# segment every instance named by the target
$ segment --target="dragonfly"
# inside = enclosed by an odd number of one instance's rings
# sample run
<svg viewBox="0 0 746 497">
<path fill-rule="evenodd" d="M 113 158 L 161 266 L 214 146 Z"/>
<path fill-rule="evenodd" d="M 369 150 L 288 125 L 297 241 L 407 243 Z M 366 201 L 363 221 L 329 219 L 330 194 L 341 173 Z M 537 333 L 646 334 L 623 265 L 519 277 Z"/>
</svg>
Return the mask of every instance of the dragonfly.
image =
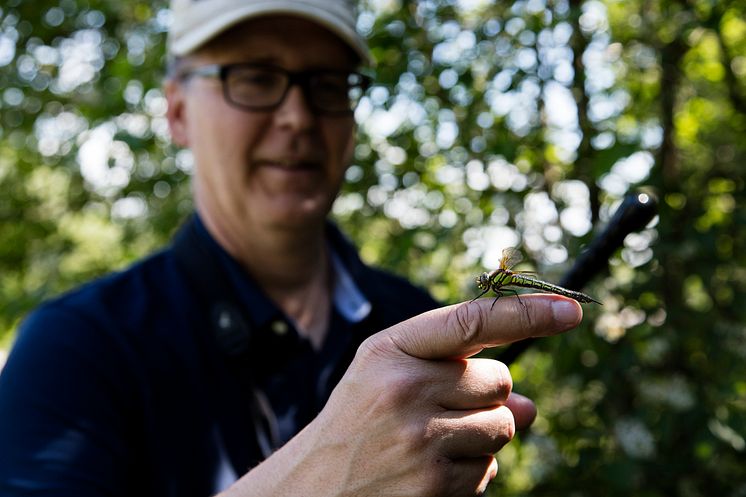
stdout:
<svg viewBox="0 0 746 497">
<path fill-rule="evenodd" d="M 504 249 L 499 263 L 499 267 L 489 272 L 484 272 L 476 278 L 477 287 L 482 291 L 473 301 L 491 290 L 497 294 L 492 306 L 507 292 L 513 293 L 520 300 L 516 291 L 504 287 L 514 287 L 529 288 L 566 296 L 582 303 L 594 302 L 601 305 L 599 301 L 583 293 L 565 288 L 527 275 L 527 272 L 513 271 L 512 268 L 521 261 L 522 257 L 517 249 L 510 247 Z"/>
</svg>

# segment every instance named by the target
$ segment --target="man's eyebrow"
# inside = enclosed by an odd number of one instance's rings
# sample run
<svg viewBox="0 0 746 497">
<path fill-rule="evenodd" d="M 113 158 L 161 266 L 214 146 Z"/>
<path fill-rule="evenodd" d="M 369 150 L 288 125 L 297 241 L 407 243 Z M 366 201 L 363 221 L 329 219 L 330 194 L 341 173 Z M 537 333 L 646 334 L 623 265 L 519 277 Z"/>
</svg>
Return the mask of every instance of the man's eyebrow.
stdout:
<svg viewBox="0 0 746 497">
<path fill-rule="evenodd" d="M 269 54 L 257 54 L 237 53 L 228 59 L 228 64 L 252 64 L 272 66 L 281 68 L 285 68 L 286 64 L 281 57 Z M 354 64 L 349 66 L 339 63 L 341 61 L 326 61 L 309 67 L 310 70 L 348 71 L 357 69 Z"/>
<path fill-rule="evenodd" d="M 286 65 L 278 58 L 270 56 L 259 56 L 255 57 L 238 57 L 229 61 L 228 64 L 255 64 L 260 66 L 264 65 L 265 66 L 276 67 L 282 69 L 286 69 Z M 304 71 L 322 71 L 341 72 L 356 71 L 354 66 L 347 67 L 337 64 L 327 62 L 316 65 L 312 65 L 304 69 Z"/>
<path fill-rule="evenodd" d="M 263 55 L 261 56 L 245 57 L 240 59 L 241 64 L 242 63 L 259 64 L 279 66 L 281 65 L 280 59 L 276 57 L 268 55 Z"/>
</svg>

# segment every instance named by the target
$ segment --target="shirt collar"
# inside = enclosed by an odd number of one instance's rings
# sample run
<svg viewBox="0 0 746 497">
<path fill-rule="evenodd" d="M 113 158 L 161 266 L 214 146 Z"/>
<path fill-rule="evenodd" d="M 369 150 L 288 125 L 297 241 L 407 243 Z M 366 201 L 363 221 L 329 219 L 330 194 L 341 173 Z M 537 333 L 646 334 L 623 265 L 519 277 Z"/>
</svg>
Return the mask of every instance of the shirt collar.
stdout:
<svg viewBox="0 0 746 497">
<path fill-rule="evenodd" d="M 330 243 L 330 250 L 334 276 L 333 293 L 333 300 L 335 307 L 342 316 L 348 321 L 352 323 L 357 323 L 363 320 L 370 314 L 372 307 L 371 303 L 363 294 L 355 283 L 351 275 Z"/>
<path fill-rule="evenodd" d="M 355 280 L 355 274 L 360 277 L 360 271 L 354 271 L 347 265 L 354 264 L 356 259 L 351 259 L 349 253 L 352 248 L 333 224 L 329 223 L 327 234 L 328 246 L 330 250 L 333 273 L 333 293 L 332 298 L 335 309 L 349 322 L 354 323 L 360 322 L 368 316 L 372 309 L 372 304 L 364 294 Z M 208 241 L 208 246 L 218 254 L 221 263 L 226 269 L 230 279 L 237 291 L 240 301 L 247 306 L 255 325 L 262 326 L 277 318 L 282 313 L 231 255 L 219 245 L 206 228 L 198 214 L 195 218 L 198 233 Z"/>
</svg>

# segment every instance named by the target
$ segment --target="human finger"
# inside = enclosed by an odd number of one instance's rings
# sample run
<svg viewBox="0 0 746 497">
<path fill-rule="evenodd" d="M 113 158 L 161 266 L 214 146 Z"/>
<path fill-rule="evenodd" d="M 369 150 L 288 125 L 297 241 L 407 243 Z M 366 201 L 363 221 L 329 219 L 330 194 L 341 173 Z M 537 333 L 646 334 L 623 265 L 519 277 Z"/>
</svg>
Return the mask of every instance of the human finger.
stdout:
<svg viewBox="0 0 746 497">
<path fill-rule="evenodd" d="M 515 436 L 515 423 L 512 411 L 505 406 L 499 406 L 494 408 L 469 411 L 446 411 L 431 420 L 427 429 L 436 434 L 438 452 L 451 459 L 470 458 L 491 455 L 497 452 Z"/>
<path fill-rule="evenodd" d="M 481 495 L 485 492 L 490 481 L 496 477 L 498 470 L 498 464 L 493 455 L 471 458 L 467 458 L 455 460 L 450 462 L 451 470 L 444 480 L 444 488 L 439 489 L 437 495 L 460 496 L 467 496 L 472 497 L 476 495 Z"/>
<path fill-rule="evenodd" d="M 516 429 L 519 431 L 527 429 L 533 422 L 536 418 L 537 412 L 536 406 L 532 400 L 522 395 L 512 392 L 508 398 L 505 404 L 512 412 L 515 420 Z"/>
<path fill-rule="evenodd" d="M 509 343 L 527 338 L 553 335 L 575 327 L 582 318 L 582 309 L 576 301 L 557 295 L 536 294 L 522 296 L 518 298 L 502 298 L 495 302 L 491 299 L 480 299 L 444 307 L 413 317 L 374 336 L 374 340 L 389 340 L 396 347 L 408 355 L 424 359 L 464 358 L 474 354 L 485 348 Z"/>
<path fill-rule="evenodd" d="M 508 367 L 504 364 L 496 360 L 484 358 L 471 358 L 467 359 L 443 361 L 426 361 L 421 366 L 421 374 L 432 379 L 425 384 L 425 393 L 437 406 L 450 410 L 463 410 L 483 408 L 504 404 L 508 398 L 512 388 L 512 380 Z"/>
</svg>

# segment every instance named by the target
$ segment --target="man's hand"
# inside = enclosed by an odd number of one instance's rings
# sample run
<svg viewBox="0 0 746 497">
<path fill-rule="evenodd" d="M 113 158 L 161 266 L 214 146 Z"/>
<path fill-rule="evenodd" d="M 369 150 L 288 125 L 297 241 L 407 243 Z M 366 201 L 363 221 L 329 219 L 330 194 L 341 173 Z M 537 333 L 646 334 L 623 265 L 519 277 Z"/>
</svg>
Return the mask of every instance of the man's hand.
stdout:
<svg viewBox="0 0 746 497">
<path fill-rule="evenodd" d="M 515 298 L 501 298 L 492 309 L 492 298 L 442 308 L 417 316 L 372 336 L 361 345 L 354 360 L 319 416 L 294 439 L 232 487 L 228 494 L 245 495 L 455 496 L 480 494 L 498 471 L 493 454 L 511 440 L 516 430 L 530 425 L 535 415 L 535 408 L 530 400 L 512 393 L 512 380 L 507 366 L 495 360 L 469 358 L 484 348 L 506 344 L 526 338 L 552 335 L 575 327 L 582 318 L 581 308 L 575 301 L 554 295 L 521 295 L 522 304 Z"/>
</svg>

